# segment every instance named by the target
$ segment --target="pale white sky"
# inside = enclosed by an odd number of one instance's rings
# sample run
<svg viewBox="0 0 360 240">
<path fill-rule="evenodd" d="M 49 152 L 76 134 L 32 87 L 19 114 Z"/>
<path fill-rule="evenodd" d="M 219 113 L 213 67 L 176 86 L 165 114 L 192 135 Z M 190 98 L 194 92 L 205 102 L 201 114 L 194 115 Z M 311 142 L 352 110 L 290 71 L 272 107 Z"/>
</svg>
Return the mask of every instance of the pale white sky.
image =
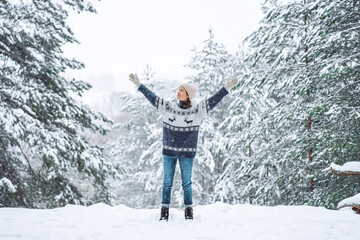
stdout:
<svg viewBox="0 0 360 240">
<path fill-rule="evenodd" d="M 261 9 L 261 0 L 120 0 L 104 0 L 95 3 L 98 14 L 85 13 L 77 14 L 71 14 L 68 21 L 76 37 L 80 41 L 80 45 L 67 45 L 64 49 L 66 56 L 74 58 L 85 63 L 86 68 L 79 71 L 69 71 L 67 75 L 90 82 L 94 85 L 95 90 L 104 91 L 108 89 L 117 90 L 132 90 L 133 86 L 129 83 L 128 74 L 132 72 L 141 74 L 148 63 L 156 73 L 156 77 L 181 81 L 192 72 L 182 66 L 189 62 L 192 56 L 192 50 L 194 46 L 200 47 L 202 42 L 209 37 L 208 30 L 211 25 L 215 36 L 215 40 L 223 44 L 231 53 L 235 52 L 243 39 L 256 29 L 262 16 Z"/>
</svg>

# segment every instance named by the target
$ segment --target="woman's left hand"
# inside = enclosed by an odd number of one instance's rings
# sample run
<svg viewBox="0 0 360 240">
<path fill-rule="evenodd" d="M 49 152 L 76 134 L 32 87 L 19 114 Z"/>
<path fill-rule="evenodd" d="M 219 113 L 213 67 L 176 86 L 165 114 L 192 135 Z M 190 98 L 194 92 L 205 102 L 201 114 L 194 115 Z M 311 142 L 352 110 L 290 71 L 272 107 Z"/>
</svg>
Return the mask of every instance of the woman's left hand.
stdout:
<svg viewBox="0 0 360 240">
<path fill-rule="evenodd" d="M 225 88 L 228 92 L 231 88 L 232 88 L 238 84 L 238 80 L 235 78 L 234 78 L 230 80 L 226 83 Z"/>
<path fill-rule="evenodd" d="M 138 88 L 141 84 L 137 75 L 138 74 L 134 74 L 133 73 L 129 74 L 129 80 L 134 83 Z"/>
</svg>

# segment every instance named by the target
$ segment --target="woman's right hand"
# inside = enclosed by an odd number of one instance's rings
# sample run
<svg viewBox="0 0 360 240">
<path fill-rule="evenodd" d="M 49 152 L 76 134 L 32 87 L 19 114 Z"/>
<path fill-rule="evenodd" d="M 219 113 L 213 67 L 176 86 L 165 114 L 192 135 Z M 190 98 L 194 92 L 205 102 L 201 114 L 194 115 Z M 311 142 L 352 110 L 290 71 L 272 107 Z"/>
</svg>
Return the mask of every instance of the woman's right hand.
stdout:
<svg viewBox="0 0 360 240">
<path fill-rule="evenodd" d="M 141 84 L 137 75 L 138 74 L 134 74 L 133 73 L 129 74 L 129 80 L 133 82 L 138 88 Z"/>
</svg>

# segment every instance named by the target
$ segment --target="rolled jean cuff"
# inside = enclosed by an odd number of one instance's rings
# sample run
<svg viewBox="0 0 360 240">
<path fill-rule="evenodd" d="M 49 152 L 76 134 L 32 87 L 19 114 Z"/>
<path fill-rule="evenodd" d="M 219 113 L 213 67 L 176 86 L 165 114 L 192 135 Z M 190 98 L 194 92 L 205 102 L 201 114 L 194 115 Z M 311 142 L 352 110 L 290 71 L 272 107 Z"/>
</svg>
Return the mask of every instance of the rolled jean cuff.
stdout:
<svg viewBox="0 0 360 240">
<path fill-rule="evenodd" d="M 166 207 L 169 208 L 170 204 L 162 204 L 162 207 Z"/>
<path fill-rule="evenodd" d="M 185 205 L 185 208 L 189 207 L 193 207 L 193 205 L 191 204 L 187 205 Z"/>
</svg>

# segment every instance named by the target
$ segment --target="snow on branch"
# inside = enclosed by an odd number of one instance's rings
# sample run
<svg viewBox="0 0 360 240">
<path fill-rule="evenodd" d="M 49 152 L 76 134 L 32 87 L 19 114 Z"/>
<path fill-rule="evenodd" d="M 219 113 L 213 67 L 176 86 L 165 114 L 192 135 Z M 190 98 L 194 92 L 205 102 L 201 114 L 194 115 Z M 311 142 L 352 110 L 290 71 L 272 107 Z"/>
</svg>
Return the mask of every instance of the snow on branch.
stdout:
<svg viewBox="0 0 360 240">
<path fill-rule="evenodd" d="M 355 212 L 360 213 L 360 193 L 357 194 L 351 197 L 345 199 L 338 203 L 338 204 L 337 208 L 340 209 L 346 207 L 352 207 L 352 208 Z"/>
<path fill-rule="evenodd" d="M 5 187 L 5 189 L 6 189 L 10 192 L 16 193 L 14 192 L 16 192 L 16 188 L 15 187 L 10 180 L 4 177 L 0 180 L 0 187 Z"/>
<path fill-rule="evenodd" d="M 330 171 L 331 172 L 336 172 L 340 175 L 360 175 L 360 162 L 348 162 L 341 166 L 334 163 L 331 163 L 329 167 L 322 170 L 324 172 Z"/>
</svg>

